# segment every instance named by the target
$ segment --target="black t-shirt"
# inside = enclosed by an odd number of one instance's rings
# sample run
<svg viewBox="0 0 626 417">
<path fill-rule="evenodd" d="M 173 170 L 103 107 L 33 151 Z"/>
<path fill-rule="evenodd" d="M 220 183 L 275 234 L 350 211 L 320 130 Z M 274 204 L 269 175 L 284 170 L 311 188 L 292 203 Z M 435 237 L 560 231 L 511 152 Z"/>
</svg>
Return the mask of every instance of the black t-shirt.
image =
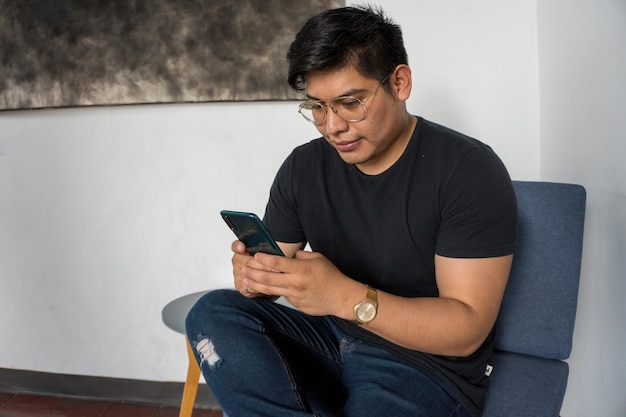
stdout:
<svg viewBox="0 0 626 417">
<path fill-rule="evenodd" d="M 353 165 L 346 164 L 322 137 L 296 148 L 281 167 L 272 186 L 264 220 L 274 237 L 281 242 L 308 242 L 312 250 L 321 253 L 346 275 L 380 290 L 405 297 L 438 297 L 434 265 L 435 254 L 447 257 L 476 258 L 503 256 L 514 252 L 517 226 L 517 208 L 514 190 L 505 167 L 490 147 L 476 140 L 419 117 L 413 136 L 403 154 L 394 165 L 379 175 L 366 175 Z M 403 359 L 419 367 L 454 390 L 476 416 L 480 413 L 487 381 L 485 370 L 492 353 L 493 346 L 491 334 L 477 352 L 466 358 L 436 356 L 400 347 L 385 340 L 350 322 L 336 319 L 339 326 L 357 338 L 383 345 Z"/>
</svg>

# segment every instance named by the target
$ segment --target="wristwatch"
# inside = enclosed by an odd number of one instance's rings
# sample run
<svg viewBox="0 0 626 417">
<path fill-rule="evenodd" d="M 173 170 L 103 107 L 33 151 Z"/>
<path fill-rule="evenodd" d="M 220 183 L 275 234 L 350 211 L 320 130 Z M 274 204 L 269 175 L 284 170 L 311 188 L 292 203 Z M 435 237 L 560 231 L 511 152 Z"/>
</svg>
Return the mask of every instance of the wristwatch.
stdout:
<svg viewBox="0 0 626 417">
<path fill-rule="evenodd" d="M 366 298 L 354 306 L 354 315 L 353 322 L 362 325 L 366 324 L 373 320 L 376 316 L 377 312 L 377 290 L 368 286 L 367 289 L 367 294 Z"/>
</svg>

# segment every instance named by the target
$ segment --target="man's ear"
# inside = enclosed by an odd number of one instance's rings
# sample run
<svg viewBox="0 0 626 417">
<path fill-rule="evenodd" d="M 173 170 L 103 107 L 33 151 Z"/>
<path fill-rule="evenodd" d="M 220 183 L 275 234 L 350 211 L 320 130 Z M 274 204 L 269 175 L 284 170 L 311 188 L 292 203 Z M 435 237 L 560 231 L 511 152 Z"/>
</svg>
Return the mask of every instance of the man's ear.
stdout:
<svg viewBox="0 0 626 417">
<path fill-rule="evenodd" d="M 390 86 L 394 94 L 398 99 L 402 101 L 406 101 L 410 97 L 412 86 L 412 74 L 411 70 L 409 66 L 405 64 L 402 64 L 397 66 L 394 72 L 390 78 Z"/>
</svg>

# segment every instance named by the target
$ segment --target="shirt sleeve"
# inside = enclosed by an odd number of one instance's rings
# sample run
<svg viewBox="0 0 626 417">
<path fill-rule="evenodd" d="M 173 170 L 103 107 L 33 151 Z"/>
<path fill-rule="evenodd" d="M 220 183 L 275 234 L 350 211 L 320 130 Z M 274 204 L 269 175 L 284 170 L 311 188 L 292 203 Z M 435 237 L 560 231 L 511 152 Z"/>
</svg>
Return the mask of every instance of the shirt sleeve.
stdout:
<svg viewBox="0 0 626 417">
<path fill-rule="evenodd" d="M 442 256 L 462 258 L 477 258 L 503 256 L 513 253 L 515 249 L 517 228 L 517 204 L 514 189 L 508 173 L 502 162 L 487 145 L 473 148 L 463 156 L 451 174 L 448 181 L 443 187 L 441 205 L 441 222 L 437 237 L 436 253 Z"/>
</svg>

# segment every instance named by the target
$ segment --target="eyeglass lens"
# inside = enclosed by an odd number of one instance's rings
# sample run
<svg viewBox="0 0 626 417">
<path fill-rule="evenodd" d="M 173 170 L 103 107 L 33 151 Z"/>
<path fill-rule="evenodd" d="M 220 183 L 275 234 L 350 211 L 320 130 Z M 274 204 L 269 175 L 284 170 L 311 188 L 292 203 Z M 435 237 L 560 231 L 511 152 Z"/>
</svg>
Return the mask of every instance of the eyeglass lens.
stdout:
<svg viewBox="0 0 626 417">
<path fill-rule="evenodd" d="M 354 97 L 341 97 L 328 104 L 324 103 L 308 102 L 303 103 L 300 107 L 300 113 L 309 121 L 317 125 L 323 124 L 326 114 L 329 109 L 343 119 L 349 122 L 357 122 L 363 120 L 365 116 L 365 108 L 361 100 Z"/>
</svg>

